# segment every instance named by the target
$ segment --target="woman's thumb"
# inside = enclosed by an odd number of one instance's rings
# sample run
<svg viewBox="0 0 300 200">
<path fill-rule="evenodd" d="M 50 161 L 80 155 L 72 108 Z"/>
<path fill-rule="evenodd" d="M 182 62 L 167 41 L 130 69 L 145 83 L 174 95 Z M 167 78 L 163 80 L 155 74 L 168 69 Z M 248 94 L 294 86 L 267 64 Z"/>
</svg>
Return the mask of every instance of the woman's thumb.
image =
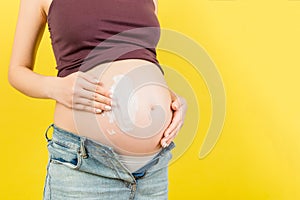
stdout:
<svg viewBox="0 0 300 200">
<path fill-rule="evenodd" d="M 177 99 L 171 103 L 173 104 L 171 105 L 173 110 L 177 110 L 179 107 L 179 103 Z"/>
</svg>

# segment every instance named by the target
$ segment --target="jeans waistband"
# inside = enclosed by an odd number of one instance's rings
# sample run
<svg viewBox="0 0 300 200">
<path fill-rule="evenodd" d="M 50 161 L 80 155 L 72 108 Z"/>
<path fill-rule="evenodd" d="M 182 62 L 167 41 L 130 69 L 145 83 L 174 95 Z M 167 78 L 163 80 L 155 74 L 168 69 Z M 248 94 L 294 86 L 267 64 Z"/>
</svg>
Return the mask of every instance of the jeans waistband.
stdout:
<svg viewBox="0 0 300 200">
<path fill-rule="evenodd" d="M 75 150 L 78 151 L 83 158 L 87 158 L 88 156 L 87 151 L 86 153 L 86 148 L 87 146 L 90 152 L 91 153 L 100 154 L 104 154 L 108 157 L 114 158 L 118 158 L 118 154 L 114 152 L 113 148 L 90 139 L 83 136 L 78 135 L 62 129 L 58 127 L 54 124 L 51 124 L 47 129 L 45 133 L 45 136 L 48 142 L 51 141 L 59 143 L 67 147 Z M 164 154 L 174 148 L 175 146 L 174 142 L 172 142 L 166 147 L 161 149 L 161 151 L 151 160 L 145 165 L 133 173 L 133 175 L 137 175 L 138 178 L 144 175 L 145 171 L 147 171 L 151 166 L 155 165 L 158 161 L 159 157 L 163 156 Z M 52 138 L 50 139 L 48 136 L 48 132 L 50 128 L 54 129 Z"/>
<path fill-rule="evenodd" d="M 97 147 L 97 150 L 102 151 L 106 153 L 114 153 L 113 148 L 95 141 L 91 139 L 86 138 L 85 136 L 81 136 L 76 134 L 62 129 L 58 127 L 54 124 L 51 124 L 47 129 L 45 135 L 45 136 L 48 142 L 49 141 L 53 140 L 55 142 L 62 143 L 67 147 L 75 149 L 82 148 L 87 145 Z M 54 129 L 53 135 L 51 140 L 48 136 L 48 132 L 51 127 Z"/>
</svg>

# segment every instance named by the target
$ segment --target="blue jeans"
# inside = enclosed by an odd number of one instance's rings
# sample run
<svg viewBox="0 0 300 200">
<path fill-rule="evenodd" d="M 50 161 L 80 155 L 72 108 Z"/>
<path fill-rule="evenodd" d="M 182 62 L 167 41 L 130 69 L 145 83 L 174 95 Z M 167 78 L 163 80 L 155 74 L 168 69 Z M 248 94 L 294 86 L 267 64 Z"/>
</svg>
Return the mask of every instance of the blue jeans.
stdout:
<svg viewBox="0 0 300 200">
<path fill-rule="evenodd" d="M 168 199 L 168 165 L 169 161 L 172 157 L 171 151 L 176 145 L 172 142 L 168 147 L 164 148 L 150 161 L 144 166 L 132 174 L 118 159 L 118 155 L 109 147 L 92 140 L 61 129 L 52 124 L 48 128 L 46 132 L 46 137 L 48 142 L 49 160 L 44 190 L 44 200 L 69 200 L 78 199 L 87 200 L 91 199 L 96 200 L 161 200 Z M 47 134 L 50 127 L 54 128 L 52 139 L 48 138 Z"/>
</svg>

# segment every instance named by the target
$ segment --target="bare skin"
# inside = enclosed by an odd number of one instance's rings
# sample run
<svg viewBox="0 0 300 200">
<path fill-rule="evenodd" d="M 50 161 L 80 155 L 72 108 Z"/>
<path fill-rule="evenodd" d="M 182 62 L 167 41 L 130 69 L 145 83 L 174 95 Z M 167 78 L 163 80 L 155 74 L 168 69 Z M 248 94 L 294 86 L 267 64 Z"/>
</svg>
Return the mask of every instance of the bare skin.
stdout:
<svg viewBox="0 0 300 200">
<path fill-rule="evenodd" d="M 55 112 L 54 122 L 59 126 L 75 133 L 78 133 L 73 118 L 64 117 L 73 110 L 86 113 L 97 114 L 97 118 L 101 118 L 101 111 L 108 112 L 111 110 L 112 100 L 109 96 L 108 83 L 106 80 L 106 88 L 104 80 L 100 83 L 98 77 L 94 77 L 91 73 L 76 72 L 64 78 L 40 75 L 34 72 L 34 65 L 36 53 L 41 39 L 44 32 L 47 21 L 48 10 L 52 0 L 32 0 L 29 2 L 25 0 L 21 0 L 18 21 L 16 29 L 8 76 L 10 84 L 18 90 L 28 96 L 38 98 L 52 99 L 57 102 Z M 185 100 L 174 93 L 170 91 L 170 106 L 173 116 L 169 119 L 171 123 L 164 127 L 164 131 L 157 140 L 161 146 L 167 146 L 176 136 L 183 124 L 187 107 Z M 153 0 L 156 7 L 155 13 L 157 14 L 157 1 Z M 114 65 L 120 64 L 124 67 L 121 60 Z M 81 83 L 75 87 L 75 82 Z"/>
</svg>

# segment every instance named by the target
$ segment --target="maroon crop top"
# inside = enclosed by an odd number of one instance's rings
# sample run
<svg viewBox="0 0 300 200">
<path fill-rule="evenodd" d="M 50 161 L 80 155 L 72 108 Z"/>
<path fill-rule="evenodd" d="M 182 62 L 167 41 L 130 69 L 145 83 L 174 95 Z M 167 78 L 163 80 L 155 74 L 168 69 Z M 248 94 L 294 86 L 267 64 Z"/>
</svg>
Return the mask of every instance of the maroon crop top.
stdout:
<svg viewBox="0 0 300 200">
<path fill-rule="evenodd" d="M 147 60 L 157 65 L 164 75 L 164 73 L 156 57 L 156 47 L 160 37 L 160 25 L 155 12 L 155 6 L 153 0 L 53 0 L 50 6 L 48 16 L 48 26 L 53 50 L 57 64 L 58 76 L 63 77 L 77 71 L 85 71 L 101 63 L 118 60 L 134 58 Z"/>
</svg>

